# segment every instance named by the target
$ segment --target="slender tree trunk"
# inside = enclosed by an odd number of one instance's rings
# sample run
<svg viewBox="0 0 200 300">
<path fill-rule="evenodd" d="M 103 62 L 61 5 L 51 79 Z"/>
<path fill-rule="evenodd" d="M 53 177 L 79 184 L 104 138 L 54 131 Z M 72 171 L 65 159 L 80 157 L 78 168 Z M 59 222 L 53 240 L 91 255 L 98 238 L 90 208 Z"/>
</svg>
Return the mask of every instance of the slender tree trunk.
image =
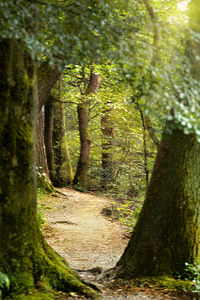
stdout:
<svg viewBox="0 0 200 300">
<path fill-rule="evenodd" d="M 45 136 L 44 130 L 45 126 L 44 121 L 44 106 L 50 94 L 51 90 L 60 76 L 63 68 L 61 63 L 57 64 L 53 67 L 49 66 L 48 62 L 43 62 L 37 69 L 38 91 L 38 109 L 39 113 L 37 118 L 36 131 L 36 164 L 46 175 L 51 177 L 53 161 L 48 147 L 46 154 L 46 146 L 47 139 Z M 50 165 L 50 170 L 48 169 Z"/>
<path fill-rule="evenodd" d="M 148 163 L 148 159 L 147 142 L 147 135 L 146 133 L 147 129 L 144 114 L 138 102 L 137 103 L 137 107 L 140 113 L 141 120 L 142 124 L 143 134 L 143 151 L 144 163 L 144 167 L 145 179 L 146 191 L 147 191 L 149 183 L 149 176 Z"/>
<path fill-rule="evenodd" d="M 55 100 L 57 99 L 54 99 L 54 115 L 53 124 L 54 122 L 53 131 L 53 147 L 55 167 L 55 170 L 53 178 L 53 184 L 58 187 L 63 187 L 68 186 L 72 184 L 72 176 L 73 178 L 72 170 L 71 161 L 69 152 L 68 147 L 66 131 L 65 117 L 64 104 L 61 102 Z"/>
<path fill-rule="evenodd" d="M 113 150 L 114 130 L 114 124 L 112 116 L 113 112 L 112 109 L 106 109 L 108 110 L 104 110 L 103 115 L 101 119 L 101 130 L 103 135 L 102 140 L 102 169 L 101 180 L 101 184 L 103 188 L 107 188 L 114 180 L 114 176 L 113 157 Z"/>
<path fill-rule="evenodd" d="M 137 276 L 145 276 L 165 274 L 172 275 L 183 272 L 185 267 L 185 262 L 193 263 L 200 258 L 200 220 L 199 216 L 200 212 L 200 206 L 198 192 L 200 189 L 200 175 L 199 171 L 200 159 L 200 145 L 196 140 L 195 135 L 185 135 L 183 131 L 179 130 L 174 130 L 171 135 L 164 133 L 156 160 L 146 198 L 139 218 L 130 241 L 123 255 L 118 263 L 119 268 L 117 276 L 129 278 Z"/>
<path fill-rule="evenodd" d="M 82 101 L 78 106 L 77 110 L 78 114 L 79 125 L 80 143 L 80 152 L 78 164 L 73 182 L 73 185 L 76 185 L 85 186 L 85 181 L 88 169 L 89 159 L 91 140 L 89 135 L 88 122 L 88 101 Z"/>
<path fill-rule="evenodd" d="M 0 272 L 6 273 L 11 282 L 11 290 L 6 293 L 16 293 L 20 294 L 28 290 L 33 288 L 38 281 L 45 283 L 47 281 L 56 289 L 60 289 L 64 291 L 74 290 L 81 294 L 86 294 L 95 298 L 96 293 L 82 283 L 77 275 L 71 270 L 66 265 L 45 242 L 39 230 L 36 208 L 35 156 L 34 153 L 34 138 L 36 103 L 36 95 L 34 66 L 29 54 L 24 51 L 24 47 L 18 41 L 10 40 L 5 40 L 0 43 L 0 117 L 1 121 L 0 132 L 0 214 L 0 233 L 1 237 L 0 242 Z"/>
<path fill-rule="evenodd" d="M 77 111 L 78 113 L 79 126 L 80 142 L 80 152 L 78 164 L 77 168 L 73 182 L 73 186 L 85 186 L 86 177 L 88 169 L 89 159 L 91 140 L 90 140 L 88 124 L 88 108 L 89 102 L 87 98 L 87 95 L 94 93 L 98 90 L 100 83 L 102 79 L 99 75 L 91 72 L 90 79 L 88 86 L 84 94 L 84 96 L 82 100 L 78 105 Z"/>
<path fill-rule="evenodd" d="M 37 117 L 36 128 L 36 165 L 41 173 L 43 173 L 48 176 L 49 176 L 49 171 L 46 154 L 46 148 L 44 140 L 44 130 L 45 126 L 44 121 L 44 106 L 39 113 Z"/>
<path fill-rule="evenodd" d="M 45 125 L 44 136 L 46 152 L 47 159 L 50 176 L 50 180 L 53 181 L 54 176 L 55 172 L 54 155 L 53 150 L 53 124 L 54 110 L 54 106 L 53 108 L 54 103 L 53 102 L 54 98 L 50 95 L 47 100 L 45 104 Z"/>
</svg>

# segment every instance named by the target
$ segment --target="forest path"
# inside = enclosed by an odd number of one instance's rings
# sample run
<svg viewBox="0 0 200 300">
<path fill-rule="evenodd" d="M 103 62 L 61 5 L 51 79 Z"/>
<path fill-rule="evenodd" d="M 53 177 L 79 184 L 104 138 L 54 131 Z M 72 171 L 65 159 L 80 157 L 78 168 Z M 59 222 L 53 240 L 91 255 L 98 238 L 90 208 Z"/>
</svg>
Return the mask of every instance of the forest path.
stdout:
<svg viewBox="0 0 200 300">
<path fill-rule="evenodd" d="M 104 270 L 115 266 L 126 246 L 127 242 L 127 238 L 125 237 L 126 229 L 121 223 L 112 220 L 102 215 L 102 209 L 111 205 L 112 200 L 101 197 L 98 197 L 90 194 L 86 194 L 67 188 L 60 188 L 59 191 L 63 193 L 58 197 L 48 198 L 43 204 L 48 208 L 44 210 L 44 214 L 47 221 L 44 231 L 44 235 L 47 241 L 54 249 L 57 252 L 69 262 L 69 266 L 75 269 L 90 269 L 98 266 Z"/>
<path fill-rule="evenodd" d="M 81 270 L 88 270 L 97 267 L 101 268 L 103 271 L 111 268 L 115 266 L 126 246 L 128 241 L 127 237 L 127 229 L 120 223 L 116 220 L 105 217 L 102 213 L 103 208 L 108 207 L 112 205 L 113 200 L 79 192 L 69 188 L 57 189 L 62 193 L 52 196 L 48 196 L 38 202 L 42 207 L 42 213 L 46 220 L 46 223 L 43 232 L 45 238 L 55 251 L 67 260 L 71 268 Z M 149 299 L 161 300 L 164 299 L 185 299 L 183 300 L 193 299 L 186 295 L 174 293 L 174 294 L 144 287 L 139 288 L 134 286 L 129 290 L 131 285 L 128 283 L 129 289 L 127 283 L 122 280 L 117 283 L 113 286 L 111 281 L 105 279 L 98 281 L 98 278 L 102 276 L 93 270 L 89 272 L 78 272 L 83 279 L 100 283 L 100 287 L 103 292 L 103 300 L 119 300 L 128 299 L 132 300 Z M 83 299 L 82 297 L 72 296 L 69 295 L 55 299 Z"/>
</svg>

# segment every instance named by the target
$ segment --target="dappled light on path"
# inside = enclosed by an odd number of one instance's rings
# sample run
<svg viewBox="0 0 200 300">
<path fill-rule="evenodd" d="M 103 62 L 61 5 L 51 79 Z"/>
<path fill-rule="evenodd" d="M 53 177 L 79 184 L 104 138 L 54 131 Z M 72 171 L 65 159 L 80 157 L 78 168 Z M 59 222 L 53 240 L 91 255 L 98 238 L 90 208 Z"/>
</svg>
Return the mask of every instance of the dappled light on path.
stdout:
<svg viewBox="0 0 200 300">
<path fill-rule="evenodd" d="M 104 217 L 101 213 L 104 208 L 110 205 L 111 200 L 102 197 L 98 197 L 93 195 L 81 193 L 68 188 L 58 189 L 64 194 L 57 197 L 49 198 L 45 204 L 50 208 L 45 210 L 45 214 L 47 221 L 44 232 L 47 241 L 54 249 L 56 251 L 69 262 L 69 266 L 76 269 L 90 269 L 98 266 L 104 270 L 114 267 L 124 250 L 127 244 L 126 229 L 122 224 L 109 218 Z"/>
</svg>

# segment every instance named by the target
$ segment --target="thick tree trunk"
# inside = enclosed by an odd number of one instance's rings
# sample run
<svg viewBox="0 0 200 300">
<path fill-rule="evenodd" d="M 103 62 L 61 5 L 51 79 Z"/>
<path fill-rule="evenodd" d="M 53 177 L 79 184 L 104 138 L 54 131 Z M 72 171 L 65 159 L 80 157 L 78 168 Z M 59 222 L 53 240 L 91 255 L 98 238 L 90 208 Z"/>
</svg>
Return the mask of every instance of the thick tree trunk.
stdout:
<svg viewBox="0 0 200 300">
<path fill-rule="evenodd" d="M 113 109 L 106 109 L 108 110 L 104 110 L 103 115 L 101 119 L 101 130 L 103 135 L 102 140 L 102 167 L 101 182 L 102 188 L 107 188 L 114 181 L 114 177 L 113 156 L 113 150 L 114 130 L 114 124 L 112 116 L 113 111 L 111 110 Z"/>
<path fill-rule="evenodd" d="M 11 282 L 11 289 L 8 293 L 22 293 L 33 287 L 37 281 L 48 281 L 52 287 L 66 291 L 74 290 L 81 294 L 86 294 L 95 297 L 96 295 L 91 289 L 85 286 L 74 272 L 70 270 L 45 242 L 39 231 L 36 209 L 35 157 L 34 152 L 34 138 L 36 98 L 35 82 L 34 77 L 34 67 L 30 56 L 23 51 L 24 47 L 18 42 L 11 40 L 7 40 L 0 43 L 0 117 L 1 121 L 0 130 L 0 212 L 0 272 L 6 273 Z"/>
<path fill-rule="evenodd" d="M 63 67 L 61 63 L 57 64 L 53 67 L 50 67 L 48 62 L 44 62 L 37 68 L 38 88 L 38 107 L 39 111 L 41 110 L 47 99 L 52 89 L 61 75 L 64 67 Z"/>
<path fill-rule="evenodd" d="M 200 205 L 199 201 L 200 179 L 199 164 L 200 166 L 200 145 L 196 140 L 195 135 L 185 135 L 183 131 L 179 130 L 173 130 L 172 135 L 164 133 L 158 153 L 146 198 L 139 218 L 130 241 L 123 255 L 118 263 L 119 268 L 117 276 L 122 276 L 128 278 L 139 276 L 145 276 L 165 274 L 172 275 L 184 272 L 185 262 L 193 263 L 200 258 Z"/>
<path fill-rule="evenodd" d="M 63 187 L 68 186 L 72 184 L 72 176 L 73 178 L 72 170 L 71 161 L 69 152 L 68 147 L 66 131 L 65 116 L 64 105 L 62 102 L 56 101 L 56 99 L 55 98 L 53 104 L 54 108 L 53 129 L 53 143 L 54 161 L 55 165 L 54 175 L 52 179 L 53 184 L 58 187 Z"/>
<path fill-rule="evenodd" d="M 87 98 L 87 95 L 94 93 L 98 90 L 102 78 L 99 74 L 93 73 L 91 71 L 90 80 L 88 86 L 84 94 L 84 96 L 82 100 L 78 105 L 77 111 L 78 113 L 79 126 L 80 142 L 80 152 L 78 164 L 73 182 L 73 186 L 84 187 L 86 184 L 86 177 L 88 169 L 90 150 L 91 140 L 90 140 L 88 124 L 88 108 L 89 102 Z"/>
<path fill-rule="evenodd" d="M 118 264 L 117 276 L 129 278 L 140 276 L 162 275 L 165 274 L 170 275 L 183 274 L 186 262 L 191 264 L 199 262 L 200 256 L 200 204 L 199 200 L 200 182 L 200 174 L 199 170 L 200 160 L 200 144 L 197 140 L 195 134 L 185 135 L 184 128 L 175 130 L 177 123 L 171 124 L 167 123 L 166 128 L 170 125 L 171 135 L 168 130 L 164 132 L 158 152 L 146 198 L 138 221 L 134 230 L 130 241 Z M 191 74 L 196 80 L 200 79 L 199 65 L 200 65 L 198 58 L 200 48 L 200 44 L 194 40 L 188 42 L 186 49 L 186 53 L 191 63 Z M 199 1 L 193 0 L 190 3 L 191 23 L 190 21 L 191 28 L 199 33 L 200 29 L 199 21 L 200 17 Z"/>
</svg>

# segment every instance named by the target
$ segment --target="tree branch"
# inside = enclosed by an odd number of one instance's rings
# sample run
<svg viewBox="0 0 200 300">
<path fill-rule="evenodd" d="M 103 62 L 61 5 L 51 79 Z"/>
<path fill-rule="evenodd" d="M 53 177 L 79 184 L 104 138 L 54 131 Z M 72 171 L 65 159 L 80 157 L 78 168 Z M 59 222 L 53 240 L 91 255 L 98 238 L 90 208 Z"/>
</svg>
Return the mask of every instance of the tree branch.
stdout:
<svg viewBox="0 0 200 300">
<path fill-rule="evenodd" d="M 153 25 L 154 36 L 153 37 L 153 50 L 152 65 L 155 66 L 156 62 L 156 58 L 158 53 L 159 47 L 159 31 L 158 27 L 157 18 L 153 8 L 150 3 L 149 0 L 143 0 L 143 4 L 144 3 L 149 14 L 151 18 Z"/>
</svg>

